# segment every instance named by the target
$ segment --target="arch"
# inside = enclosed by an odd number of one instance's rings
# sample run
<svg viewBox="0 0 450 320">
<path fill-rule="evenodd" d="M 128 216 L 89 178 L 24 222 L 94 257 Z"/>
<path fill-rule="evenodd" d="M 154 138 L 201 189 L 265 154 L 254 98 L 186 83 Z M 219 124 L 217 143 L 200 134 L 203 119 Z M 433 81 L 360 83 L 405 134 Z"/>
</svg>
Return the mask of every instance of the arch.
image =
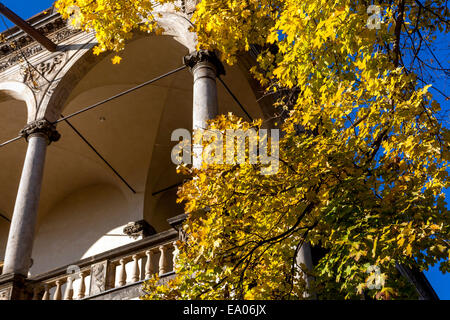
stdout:
<svg viewBox="0 0 450 320">
<path fill-rule="evenodd" d="M 90 50 L 95 46 L 95 35 L 90 33 L 87 42 L 78 49 L 76 53 L 69 57 L 62 69 L 56 74 L 54 83 L 48 86 L 47 91 L 39 105 L 39 110 L 37 116 L 38 119 L 43 118 L 53 122 L 59 118 L 62 108 L 71 92 L 87 72 L 91 69 L 99 62 L 104 59 L 104 55 L 94 56 Z M 166 12 L 158 12 L 156 20 L 160 26 L 164 28 L 163 36 L 170 36 L 189 50 L 189 52 L 195 51 L 197 41 L 196 35 L 189 31 L 191 24 L 187 18 L 177 14 Z M 131 42 L 149 34 L 137 33 Z M 70 50 L 72 46 L 68 45 L 66 49 Z M 154 32 L 151 35 L 155 36 Z"/>
<path fill-rule="evenodd" d="M 196 51 L 197 41 L 197 37 L 195 33 L 188 30 L 193 26 L 190 20 L 183 16 L 177 14 L 165 12 L 161 12 L 160 15 L 156 15 L 156 20 L 159 25 L 164 29 L 163 35 L 171 36 L 177 41 L 188 49 L 190 53 Z"/>
<path fill-rule="evenodd" d="M 17 81 L 5 81 L 0 83 L 0 102 L 7 101 L 13 99 L 25 102 L 27 109 L 27 122 L 33 121 L 36 114 L 37 103 L 35 95 L 31 88 L 25 84 Z"/>
</svg>

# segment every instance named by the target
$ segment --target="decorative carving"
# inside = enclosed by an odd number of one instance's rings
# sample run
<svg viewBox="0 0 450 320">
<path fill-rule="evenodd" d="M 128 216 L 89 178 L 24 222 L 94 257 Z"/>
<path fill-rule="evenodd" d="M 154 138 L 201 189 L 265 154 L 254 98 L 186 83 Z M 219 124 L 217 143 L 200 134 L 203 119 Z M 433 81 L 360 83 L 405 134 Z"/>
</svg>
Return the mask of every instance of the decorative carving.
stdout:
<svg viewBox="0 0 450 320">
<path fill-rule="evenodd" d="M 202 63 L 211 63 L 216 68 L 216 72 L 217 76 L 224 75 L 225 75 L 225 70 L 223 65 L 214 52 L 206 50 L 199 50 L 184 57 L 184 64 L 190 68 L 192 70 L 197 64 Z"/>
<path fill-rule="evenodd" d="M 1 72 L 13 66 L 22 62 L 25 58 L 27 59 L 45 50 L 44 48 L 30 37 L 26 35 L 12 40 L 7 44 L 0 47 L 0 72 Z M 56 44 L 60 43 L 73 36 L 82 32 L 81 30 L 71 28 L 60 18 L 50 22 L 39 29 L 45 35 Z"/>
<path fill-rule="evenodd" d="M 98 263 L 91 266 L 91 276 L 90 295 L 98 294 L 99 293 L 105 291 L 106 287 L 107 265 L 107 261 L 103 261 L 105 262 Z"/>
<path fill-rule="evenodd" d="M 9 300 L 11 299 L 11 295 L 12 289 L 11 287 L 7 287 L 9 288 L 0 289 L 0 300 Z"/>
<path fill-rule="evenodd" d="M 182 8 L 184 13 L 188 15 L 191 15 L 195 10 L 196 6 L 198 2 L 197 0 L 182 0 Z"/>
<path fill-rule="evenodd" d="M 37 66 L 37 70 L 39 71 L 41 75 L 46 76 L 50 76 L 57 72 L 56 68 L 64 62 L 65 55 L 66 54 L 62 53 L 55 56 L 51 59 L 41 63 Z"/>
<path fill-rule="evenodd" d="M 40 90 L 41 87 L 49 83 L 53 84 L 54 82 L 58 82 L 53 79 L 53 76 L 58 72 L 58 66 L 64 64 L 66 57 L 66 53 L 61 53 L 48 60 L 40 63 L 36 67 L 26 64 L 25 63 L 21 69 L 21 73 L 23 77 L 23 82 L 36 91 Z"/>
<path fill-rule="evenodd" d="M 20 136 L 24 137 L 28 142 L 28 137 L 33 134 L 40 133 L 41 133 L 47 136 L 49 143 L 58 141 L 59 140 L 61 136 L 60 135 L 57 131 L 55 125 L 44 119 L 40 120 L 38 120 L 28 124 L 25 128 L 20 131 Z"/>
<path fill-rule="evenodd" d="M 144 220 L 138 220 L 140 221 L 132 222 L 128 223 L 123 229 L 123 233 L 134 239 L 136 239 L 140 236 L 144 237 L 156 234 L 156 230 Z"/>
<path fill-rule="evenodd" d="M 7 44 L 3 45 L 0 49 L 0 57 L 8 55 L 36 41 L 27 34 L 21 31 L 18 36 L 13 39 Z M 38 31 L 46 36 L 48 36 L 53 33 L 67 26 L 65 21 L 61 17 L 57 17 L 57 18 L 50 21 L 38 29 Z M 8 30 L 6 33 L 9 31 L 14 32 L 14 30 Z M 16 28 L 16 31 L 20 31 L 20 29 Z"/>
<path fill-rule="evenodd" d="M 167 219 L 167 221 L 179 234 L 179 240 L 183 242 L 185 242 L 187 239 L 187 235 L 184 229 L 183 230 L 183 225 L 187 218 L 187 214 L 183 214 Z"/>
</svg>

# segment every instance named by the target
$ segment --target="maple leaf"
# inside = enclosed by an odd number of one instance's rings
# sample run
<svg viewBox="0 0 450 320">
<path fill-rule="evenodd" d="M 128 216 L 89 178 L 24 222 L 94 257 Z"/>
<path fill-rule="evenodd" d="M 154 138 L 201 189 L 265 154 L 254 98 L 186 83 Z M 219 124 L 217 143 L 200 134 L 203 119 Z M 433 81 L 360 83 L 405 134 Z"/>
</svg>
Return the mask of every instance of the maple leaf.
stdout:
<svg viewBox="0 0 450 320">
<path fill-rule="evenodd" d="M 316 291 L 324 298 L 359 298 L 363 293 L 379 299 L 409 298 L 414 296 L 414 291 L 398 272 L 396 265 L 401 264 L 421 270 L 438 263 L 443 271 L 449 271 L 450 213 L 445 204 L 444 188 L 449 187 L 450 132 L 438 118 L 439 105 L 428 90 L 430 85 L 417 81 L 426 65 L 414 58 L 404 66 L 402 58 L 419 56 L 412 39 L 422 39 L 430 49 L 437 33 L 448 32 L 446 4 L 443 0 L 435 0 L 425 13 L 414 2 L 396 1 L 383 4 L 384 17 L 379 30 L 368 29 L 367 2 L 355 0 L 318 1 L 314 0 L 201 0 L 191 18 L 192 28 L 198 38 L 198 48 L 219 51 L 225 63 L 235 64 L 244 51 L 258 54 L 254 66 L 248 70 L 275 101 L 274 109 L 285 111 L 275 121 L 283 134 L 279 144 L 281 162 L 277 175 L 260 176 L 261 166 L 247 162 L 237 165 L 206 163 L 198 170 L 178 169 L 194 177 L 180 188 L 178 196 L 189 216 L 183 228 L 190 240 L 179 248 L 177 276 L 161 286 L 156 276 L 145 283 L 146 299 L 303 299 L 306 288 L 302 269 L 295 262 L 298 246 L 307 241 L 324 252 L 313 271 Z M 80 0 L 58 0 L 55 5 L 65 19 L 70 18 L 70 7 L 77 5 L 80 9 L 77 21 L 83 30 L 94 30 L 99 44 L 94 48 L 95 55 L 105 51 L 121 52 L 135 31 L 162 33 L 155 20 L 154 7 L 157 3 L 178 5 L 176 0 L 114 0 L 102 1 Z M 210 121 L 209 126 L 222 131 L 261 127 L 262 119 L 249 123 L 233 115 L 222 115 Z M 385 288 L 369 288 L 366 283 L 368 267 L 379 267 Z M 119 64 L 122 57 L 116 55 L 111 61 Z"/>
<path fill-rule="evenodd" d="M 111 60 L 113 64 L 120 64 L 120 63 L 122 59 L 122 57 L 115 55 L 117 56 L 114 56 Z"/>
</svg>

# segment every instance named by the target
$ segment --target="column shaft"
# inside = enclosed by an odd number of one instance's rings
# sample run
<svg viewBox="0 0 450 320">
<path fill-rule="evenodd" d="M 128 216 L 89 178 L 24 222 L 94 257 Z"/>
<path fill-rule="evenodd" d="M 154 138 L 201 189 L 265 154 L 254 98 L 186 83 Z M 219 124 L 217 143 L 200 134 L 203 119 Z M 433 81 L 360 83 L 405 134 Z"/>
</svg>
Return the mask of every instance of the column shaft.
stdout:
<svg viewBox="0 0 450 320">
<path fill-rule="evenodd" d="M 216 80 L 216 72 L 214 66 L 210 63 L 205 62 L 199 63 L 192 70 L 194 78 L 193 103 L 193 129 L 206 129 L 207 121 L 214 118 L 218 115 L 218 104 Z"/>
<path fill-rule="evenodd" d="M 218 114 L 218 103 L 216 77 L 225 73 L 224 67 L 214 53 L 206 50 L 200 50 L 185 57 L 184 60 L 185 64 L 190 67 L 192 73 L 194 78 L 193 95 L 193 130 L 201 130 L 206 128 L 208 120 L 214 119 Z M 193 168 L 200 168 L 202 161 L 202 150 L 201 141 L 198 137 L 194 142 L 193 147 Z"/>
<path fill-rule="evenodd" d="M 309 272 L 313 271 L 313 265 L 311 249 L 311 245 L 309 242 L 305 242 L 301 247 L 298 252 L 297 257 L 297 262 L 300 266 L 300 264 L 304 264 L 305 265 L 307 270 L 303 270 Z M 311 284 L 314 278 L 311 275 L 303 274 L 303 278 L 305 279 L 306 285 L 307 288 L 310 289 Z M 313 293 L 311 294 L 305 293 L 304 297 L 314 299 L 316 299 L 316 295 Z"/>
<path fill-rule="evenodd" d="M 43 174 L 47 145 L 60 139 L 60 135 L 53 124 L 44 119 L 41 119 L 28 124 L 20 133 L 27 141 L 28 145 L 18 191 L 12 219 L 6 248 L 3 274 L 13 273 L 18 275 L 27 276 L 31 263 L 31 257 L 34 239 Z"/>
<path fill-rule="evenodd" d="M 218 104 L 216 80 L 216 72 L 214 67 L 211 63 L 205 62 L 200 62 L 192 70 L 194 78 L 193 101 L 193 130 L 199 132 L 207 127 L 207 121 L 215 118 L 218 114 Z M 193 167 L 200 168 L 202 163 L 202 148 L 201 141 L 196 141 L 193 145 Z"/>
<path fill-rule="evenodd" d="M 5 262 L 3 270 L 3 274 L 12 273 L 27 275 L 31 262 L 31 258 L 37 214 L 41 188 L 45 159 L 48 142 L 47 138 L 43 133 L 38 133 L 30 136 L 28 140 L 28 146 L 21 178 L 18 191 L 9 233 L 5 256 Z"/>
</svg>

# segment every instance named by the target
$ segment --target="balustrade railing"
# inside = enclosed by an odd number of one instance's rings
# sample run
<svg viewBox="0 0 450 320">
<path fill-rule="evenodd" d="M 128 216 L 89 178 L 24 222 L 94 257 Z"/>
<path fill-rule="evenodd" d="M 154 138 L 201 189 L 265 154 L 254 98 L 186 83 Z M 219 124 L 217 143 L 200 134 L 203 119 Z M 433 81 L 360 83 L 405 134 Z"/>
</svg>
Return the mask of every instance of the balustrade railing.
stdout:
<svg viewBox="0 0 450 320">
<path fill-rule="evenodd" d="M 117 248 L 86 259 L 81 260 L 65 267 L 34 277 L 30 278 L 33 288 L 33 300 L 76 300 L 87 298 L 111 290 L 134 284 L 150 278 L 153 274 L 158 273 L 161 278 L 173 274 L 173 268 L 177 250 L 178 231 L 170 230 L 143 239 L 122 247 Z"/>
</svg>

